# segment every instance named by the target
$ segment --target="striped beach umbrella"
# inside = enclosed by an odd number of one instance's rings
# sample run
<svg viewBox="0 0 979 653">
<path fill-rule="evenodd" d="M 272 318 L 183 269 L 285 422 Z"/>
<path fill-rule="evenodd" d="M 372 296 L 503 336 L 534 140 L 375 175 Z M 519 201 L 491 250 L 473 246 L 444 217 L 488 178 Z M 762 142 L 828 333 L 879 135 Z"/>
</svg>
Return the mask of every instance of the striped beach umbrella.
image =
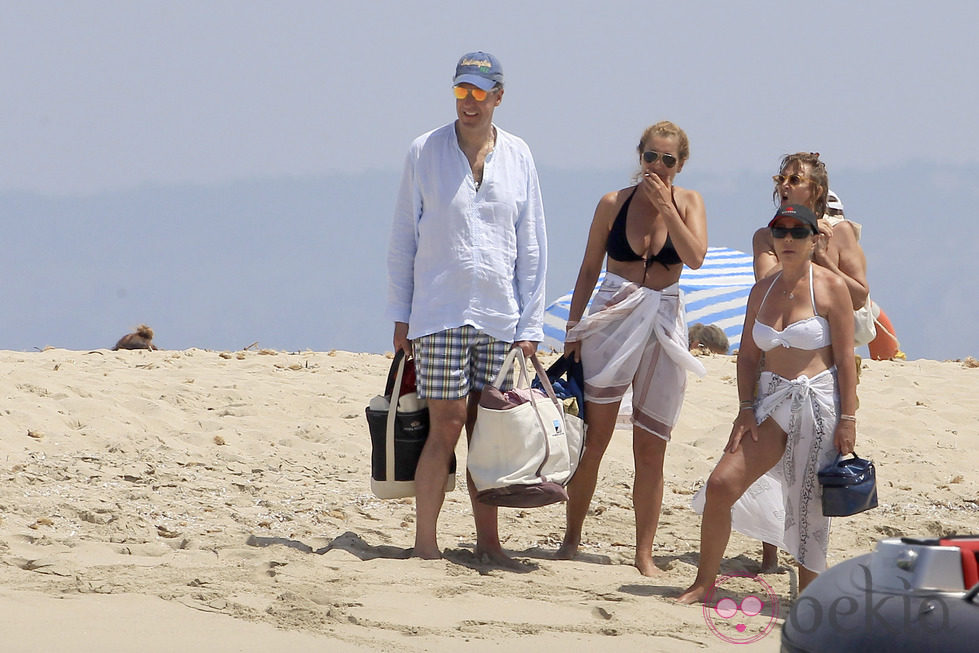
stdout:
<svg viewBox="0 0 979 653">
<path fill-rule="evenodd" d="M 706 325 L 715 324 L 726 334 L 732 351 L 739 347 L 747 300 L 754 279 L 751 255 L 730 248 L 710 247 L 702 266 L 698 271 L 684 266 L 680 278 L 680 286 L 684 296 L 688 326 L 698 322 Z M 572 294 L 568 293 L 554 301 L 545 309 L 544 322 L 544 339 L 541 345 L 542 350 L 562 351 Z M 593 291 L 597 291 L 605 277 L 603 270 Z"/>
</svg>

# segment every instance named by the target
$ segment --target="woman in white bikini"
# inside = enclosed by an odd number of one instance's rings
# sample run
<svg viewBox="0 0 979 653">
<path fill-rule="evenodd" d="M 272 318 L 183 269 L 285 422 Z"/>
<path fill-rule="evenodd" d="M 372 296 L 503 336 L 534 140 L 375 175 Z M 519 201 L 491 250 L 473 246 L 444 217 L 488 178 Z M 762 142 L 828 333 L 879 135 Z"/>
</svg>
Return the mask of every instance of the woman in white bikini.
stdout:
<svg viewBox="0 0 979 653">
<path fill-rule="evenodd" d="M 853 310 L 846 284 L 837 274 L 811 263 L 818 230 L 816 215 L 802 204 L 788 204 L 781 207 L 769 224 L 782 271 L 756 282 L 749 297 L 737 367 L 740 404 L 724 454 L 708 480 L 701 532 L 701 549 L 697 578 L 678 600 L 684 603 L 702 602 L 715 581 L 731 533 L 731 507 L 754 481 L 770 470 L 781 482 L 785 500 L 784 545 L 799 564 L 800 591 L 825 567 L 830 519 L 823 516 L 816 472 L 840 455 L 854 451 L 856 398 L 853 350 Z"/>
</svg>

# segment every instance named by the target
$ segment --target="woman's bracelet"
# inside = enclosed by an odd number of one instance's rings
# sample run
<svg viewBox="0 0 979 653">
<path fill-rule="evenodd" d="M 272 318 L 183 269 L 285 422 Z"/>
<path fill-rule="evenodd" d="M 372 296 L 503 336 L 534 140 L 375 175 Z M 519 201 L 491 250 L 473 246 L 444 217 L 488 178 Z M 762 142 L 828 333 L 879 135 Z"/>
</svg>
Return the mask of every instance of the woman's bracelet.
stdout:
<svg viewBox="0 0 979 653">
<path fill-rule="evenodd" d="M 744 400 L 739 402 L 739 406 L 740 410 L 744 410 L 749 408 L 753 408 L 754 404 L 754 400 Z"/>
<path fill-rule="evenodd" d="M 849 421 L 856 422 L 856 415 L 840 414 L 839 417 L 840 420 L 844 420 Z"/>
</svg>

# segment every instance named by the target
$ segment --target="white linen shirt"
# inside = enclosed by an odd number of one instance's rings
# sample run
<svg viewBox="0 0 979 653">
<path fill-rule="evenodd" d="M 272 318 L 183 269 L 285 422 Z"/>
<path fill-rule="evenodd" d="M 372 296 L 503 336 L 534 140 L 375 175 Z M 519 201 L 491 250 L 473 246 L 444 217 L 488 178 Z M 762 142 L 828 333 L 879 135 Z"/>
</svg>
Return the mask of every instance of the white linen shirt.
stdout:
<svg viewBox="0 0 979 653">
<path fill-rule="evenodd" d="M 538 177 L 530 150 L 523 140 L 496 127 L 496 146 L 486 157 L 481 187 L 477 190 L 468 160 L 458 144 L 454 122 L 419 136 L 409 148 L 393 219 L 388 256 L 389 279 L 387 317 L 396 322 L 407 322 L 410 339 L 469 324 L 500 340 L 511 342 L 518 340 L 541 341 L 546 267 L 546 232 Z"/>
</svg>

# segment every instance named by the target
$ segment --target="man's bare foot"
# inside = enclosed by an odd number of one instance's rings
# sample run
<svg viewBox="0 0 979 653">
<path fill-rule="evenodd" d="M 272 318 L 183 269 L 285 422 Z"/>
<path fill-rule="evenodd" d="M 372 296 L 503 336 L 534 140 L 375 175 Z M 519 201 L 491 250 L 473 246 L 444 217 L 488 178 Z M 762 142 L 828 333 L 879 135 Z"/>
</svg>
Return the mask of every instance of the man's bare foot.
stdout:
<svg viewBox="0 0 979 653">
<path fill-rule="evenodd" d="M 635 559 L 634 564 L 642 575 L 648 577 L 655 576 L 663 572 L 654 563 L 651 556 L 639 556 L 637 555 Z"/>
<path fill-rule="evenodd" d="M 437 560 L 442 558 L 441 552 L 437 546 L 433 549 L 416 546 L 410 550 L 410 557 L 428 560 Z"/>
<path fill-rule="evenodd" d="M 707 593 L 708 588 L 700 587 L 695 584 L 689 588 L 676 599 L 677 603 L 686 604 L 702 603 Z"/>
<path fill-rule="evenodd" d="M 575 558 L 579 544 L 579 540 L 571 540 L 565 539 L 560 548 L 555 552 L 554 557 L 556 559 L 567 560 L 571 560 Z"/>
<path fill-rule="evenodd" d="M 506 555 L 502 548 L 498 549 L 482 549 L 478 548 L 474 551 L 476 556 L 483 564 L 491 564 L 498 567 L 506 569 L 521 569 L 521 564 L 516 560 Z"/>
</svg>

